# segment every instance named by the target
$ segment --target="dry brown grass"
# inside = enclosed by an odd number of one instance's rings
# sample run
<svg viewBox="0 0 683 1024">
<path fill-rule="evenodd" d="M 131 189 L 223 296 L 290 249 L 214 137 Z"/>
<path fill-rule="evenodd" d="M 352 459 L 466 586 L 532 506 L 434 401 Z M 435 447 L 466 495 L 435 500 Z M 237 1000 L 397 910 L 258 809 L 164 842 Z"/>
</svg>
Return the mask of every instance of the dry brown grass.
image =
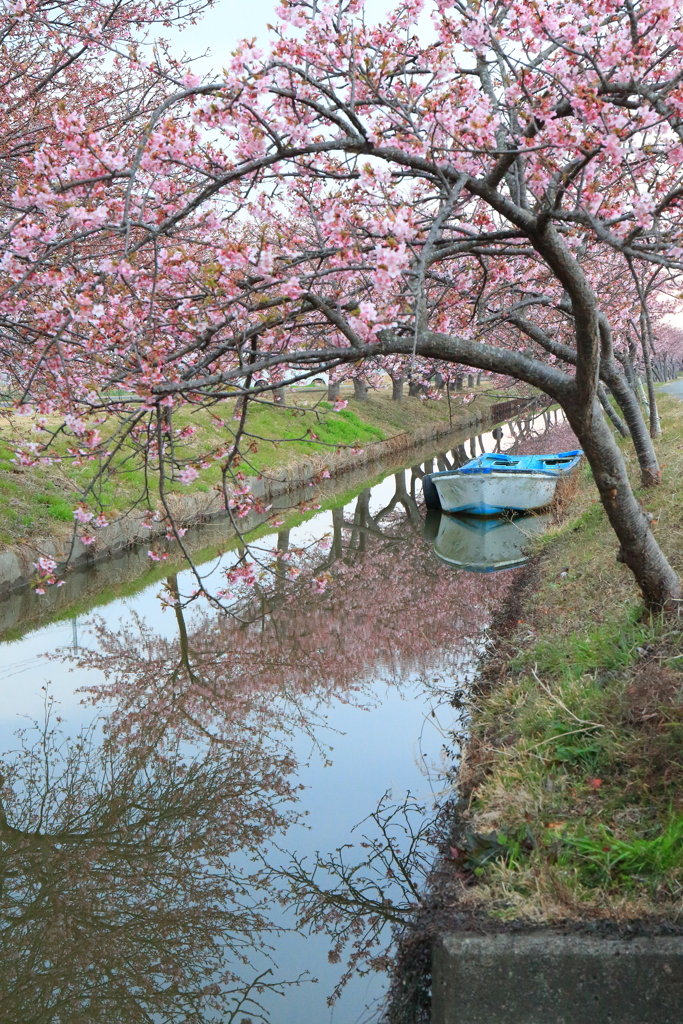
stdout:
<svg viewBox="0 0 683 1024">
<path fill-rule="evenodd" d="M 495 918 L 540 922 L 588 918 L 677 920 L 683 906 L 683 810 L 683 635 L 677 622 L 643 618 L 639 593 L 630 572 L 615 558 L 618 545 L 597 498 L 588 469 L 584 466 L 557 495 L 557 523 L 540 542 L 536 573 L 485 677 L 473 718 L 471 740 L 462 765 L 462 791 L 467 803 L 459 826 L 462 834 L 503 834 L 507 855 L 481 867 L 469 865 L 477 884 L 464 887 L 459 905 Z M 664 436 L 658 446 L 665 477 L 661 487 L 636 493 L 652 517 L 656 536 L 674 566 L 681 572 L 683 558 L 683 403 L 662 395 Z M 631 478 L 638 480 L 636 460 L 624 445 Z M 636 867 L 622 872 L 618 858 Z"/>
</svg>

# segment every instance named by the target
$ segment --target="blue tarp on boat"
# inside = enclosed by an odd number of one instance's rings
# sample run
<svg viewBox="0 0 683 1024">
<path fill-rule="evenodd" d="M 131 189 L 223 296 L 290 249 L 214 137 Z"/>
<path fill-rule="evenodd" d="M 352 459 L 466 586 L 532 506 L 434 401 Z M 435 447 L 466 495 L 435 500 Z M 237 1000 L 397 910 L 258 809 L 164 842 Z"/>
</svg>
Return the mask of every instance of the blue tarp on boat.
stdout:
<svg viewBox="0 0 683 1024">
<path fill-rule="evenodd" d="M 511 456 L 503 453 L 488 453 L 470 461 L 455 471 L 459 473 L 480 474 L 496 472 L 542 472 L 555 477 L 571 471 L 580 461 L 583 451 L 579 449 L 552 454 Z"/>
</svg>

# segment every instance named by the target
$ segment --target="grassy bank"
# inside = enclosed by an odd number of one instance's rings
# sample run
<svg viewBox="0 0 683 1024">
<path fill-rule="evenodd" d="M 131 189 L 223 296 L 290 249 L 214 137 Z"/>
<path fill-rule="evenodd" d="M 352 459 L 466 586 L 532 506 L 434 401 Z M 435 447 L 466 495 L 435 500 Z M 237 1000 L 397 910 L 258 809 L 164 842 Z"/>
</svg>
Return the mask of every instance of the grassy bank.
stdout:
<svg viewBox="0 0 683 1024">
<path fill-rule="evenodd" d="M 187 570 L 188 564 L 180 548 L 171 543 L 168 547 L 168 557 L 159 563 L 146 559 L 144 547 L 130 553 L 130 560 L 106 561 L 89 569 L 85 581 L 84 574 L 67 575 L 64 587 L 57 592 L 52 587 L 48 593 L 52 601 L 24 589 L 14 596 L 22 603 L 22 613 L 19 617 L 19 623 L 8 628 L 0 621 L 0 641 L 5 642 L 18 639 L 35 629 L 42 628 L 48 624 L 81 617 L 116 600 L 132 597 L 154 584 L 167 579 L 170 575 Z M 294 509 L 283 509 L 276 512 L 281 521 L 276 528 L 269 518 L 238 536 L 223 522 L 210 526 L 204 524 L 189 530 L 183 541 L 195 565 L 201 567 L 243 544 L 245 540 L 252 544 L 280 529 L 293 529 L 323 512 L 351 502 L 363 488 L 375 486 L 387 471 L 381 470 L 361 483 L 337 482 L 337 487 L 327 481 L 323 490 L 315 493 L 319 506 L 304 512 Z M 207 543 L 207 531 L 211 538 Z"/>
<path fill-rule="evenodd" d="M 336 446 L 364 446 L 406 431 L 458 418 L 464 408 L 459 399 L 436 401 L 406 397 L 401 404 L 392 401 L 387 391 L 372 393 L 364 403 L 350 400 L 347 408 L 335 413 L 331 405 L 318 397 L 289 391 L 285 408 L 267 402 L 255 403 L 250 407 L 240 469 L 249 476 L 298 463 L 316 453 L 334 453 Z M 83 490 L 98 471 L 97 461 L 75 466 L 66 452 L 73 440 L 60 439 L 53 452 L 62 460 L 47 466 L 19 467 L 12 461 L 17 441 L 40 440 L 30 418 L 9 417 L 0 431 L 0 545 L 29 541 L 34 537 L 59 534 L 73 524 L 73 510 Z M 157 507 L 155 464 L 145 465 L 140 451 L 128 444 L 118 457 L 111 473 L 94 490 L 87 504 L 95 512 L 103 511 L 111 519 L 136 504 L 146 507 Z M 190 423 L 195 430 L 191 438 L 176 441 L 177 456 L 201 464 L 206 453 L 212 451 L 218 443 L 230 444 L 236 425 L 233 401 L 215 407 L 211 414 L 203 410 L 176 413 L 172 424 L 177 432 Z M 221 480 L 220 462 L 213 461 L 189 487 L 170 479 L 168 491 L 207 491 Z M 474 408 L 488 406 L 497 399 L 482 394 L 475 399 Z M 107 436 L 107 423 L 99 427 L 103 437 Z"/>
<path fill-rule="evenodd" d="M 454 856 L 461 889 L 456 902 L 489 919 L 549 922 L 570 919 L 677 919 L 683 909 L 683 634 L 677 623 L 646 619 L 632 574 L 615 559 L 617 544 L 597 497 L 587 468 L 580 473 L 568 516 L 543 539 L 536 564 L 519 593 L 519 603 L 487 667 L 473 713 L 472 730 L 461 768 L 462 806 L 454 837 Z M 665 474 L 662 487 L 636 493 L 651 516 L 656 537 L 677 571 L 683 571 L 683 402 L 661 395 L 664 435 L 658 447 Z M 639 479 L 635 459 L 625 444 L 632 481 Z"/>
</svg>

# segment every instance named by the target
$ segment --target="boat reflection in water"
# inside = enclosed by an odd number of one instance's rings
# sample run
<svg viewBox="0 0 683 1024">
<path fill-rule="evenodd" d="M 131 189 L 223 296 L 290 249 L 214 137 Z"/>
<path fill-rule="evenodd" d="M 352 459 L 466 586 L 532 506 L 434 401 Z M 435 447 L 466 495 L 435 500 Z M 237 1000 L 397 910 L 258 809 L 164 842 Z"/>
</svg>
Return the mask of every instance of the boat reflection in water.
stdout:
<svg viewBox="0 0 683 1024">
<path fill-rule="evenodd" d="M 527 550 L 530 538 L 544 531 L 548 526 L 552 518 L 551 514 L 485 518 L 475 516 L 446 514 L 431 510 L 427 515 L 424 531 L 425 540 L 433 542 L 434 552 L 442 562 L 467 571 L 482 573 L 514 568 L 523 564 L 528 560 Z"/>
</svg>

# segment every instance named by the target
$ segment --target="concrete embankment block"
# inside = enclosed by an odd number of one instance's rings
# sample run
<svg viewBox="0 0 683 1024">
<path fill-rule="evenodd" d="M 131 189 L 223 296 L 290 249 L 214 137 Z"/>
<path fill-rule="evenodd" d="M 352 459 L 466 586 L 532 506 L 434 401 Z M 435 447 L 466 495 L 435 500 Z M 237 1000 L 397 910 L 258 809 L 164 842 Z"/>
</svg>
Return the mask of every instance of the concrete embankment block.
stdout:
<svg viewBox="0 0 683 1024">
<path fill-rule="evenodd" d="M 433 1024 L 681 1024 L 683 1020 L 683 937 L 666 936 L 625 939 L 542 933 L 531 935 L 498 934 L 492 935 L 445 935 L 436 942 L 433 954 Z"/>
</svg>

